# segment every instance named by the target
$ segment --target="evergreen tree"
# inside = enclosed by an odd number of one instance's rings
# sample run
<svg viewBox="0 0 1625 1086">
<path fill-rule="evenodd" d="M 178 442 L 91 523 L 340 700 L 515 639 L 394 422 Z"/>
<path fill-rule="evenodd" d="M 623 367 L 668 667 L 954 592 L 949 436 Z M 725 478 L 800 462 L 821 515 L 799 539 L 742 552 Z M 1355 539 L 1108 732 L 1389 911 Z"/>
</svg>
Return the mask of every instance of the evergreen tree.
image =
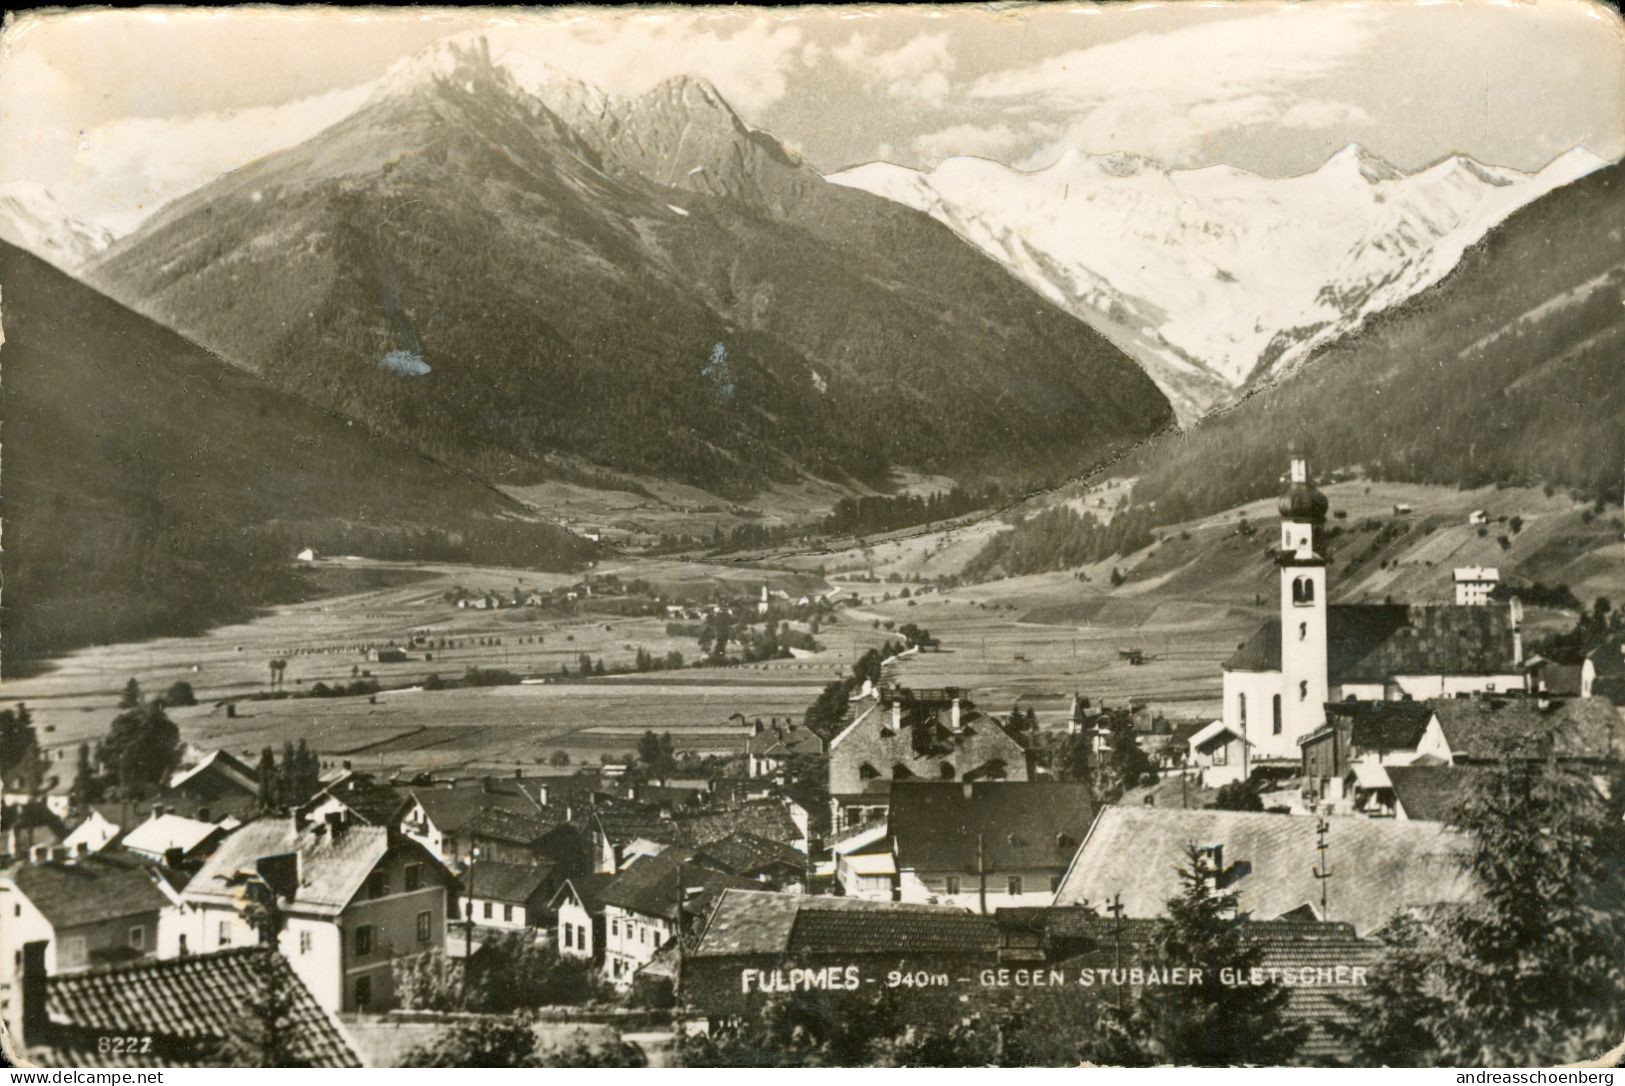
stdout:
<svg viewBox="0 0 1625 1086">
<path fill-rule="evenodd" d="M 18 703 L 15 709 L 0 710 L 0 777 L 9 787 L 32 793 L 40 787 L 44 775 L 45 767 L 31 713 L 24 703 Z"/>
<path fill-rule="evenodd" d="M 1212 871 L 1203 854 L 1194 845 L 1188 849 L 1186 865 L 1179 870 L 1182 892 L 1168 901 L 1149 949 L 1152 960 L 1168 967 L 1200 970 L 1200 984 L 1149 986 L 1136 991 L 1122 1013 L 1110 1009 L 1086 1047 L 1095 1062 L 1128 1065 L 1168 1064 L 1209 1066 L 1278 1065 L 1290 1062 L 1307 1034 L 1307 1026 L 1289 1026 L 1283 1016 L 1288 990 L 1273 982 L 1240 985 L 1224 983 L 1226 974 L 1245 973 L 1262 964 L 1263 948 L 1244 939 L 1245 922 L 1236 918 L 1237 894 L 1216 891 L 1214 883 L 1224 873 Z"/>
<path fill-rule="evenodd" d="M 103 783 L 94 768 L 91 749 L 89 743 L 80 743 L 77 752 L 75 781 L 70 793 L 70 805 L 75 810 L 82 810 L 91 805 L 102 801 L 104 792 Z"/>
<path fill-rule="evenodd" d="M 282 782 L 271 747 L 267 746 L 262 749 L 256 772 L 258 785 L 257 808 L 261 813 L 271 813 L 281 809 Z"/>
<path fill-rule="evenodd" d="M 1392 925 L 1383 933 L 1388 953 L 1364 996 L 1355 1002 L 1356 1024 L 1351 1033 L 1364 1060 L 1375 1063 L 1440 1063 L 1459 1066 L 1504 1066 L 1563 1063 L 1592 1057 L 1616 1044 L 1625 1026 L 1625 785 L 1618 764 L 1606 768 L 1607 790 L 1599 789 L 1595 770 L 1556 763 L 1544 739 L 1473 775 L 1451 819 L 1470 841 L 1460 861 L 1478 893 L 1475 901 L 1433 908 Z"/>
<path fill-rule="evenodd" d="M 141 706 L 144 700 L 141 688 L 136 678 L 131 677 L 123 689 L 118 705 L 119 709 L 132 709 Z"/>
<path fill-rule="evenodd" d="M 155 793 L 161 789 L 180 759 L 181 745 L 179 731 L 158 702 L 150 702 L 126 709 L 117 715 L 98 751 L 103 770 L 117 781 L 122 799 L 139 799 Z"/>
</svg>

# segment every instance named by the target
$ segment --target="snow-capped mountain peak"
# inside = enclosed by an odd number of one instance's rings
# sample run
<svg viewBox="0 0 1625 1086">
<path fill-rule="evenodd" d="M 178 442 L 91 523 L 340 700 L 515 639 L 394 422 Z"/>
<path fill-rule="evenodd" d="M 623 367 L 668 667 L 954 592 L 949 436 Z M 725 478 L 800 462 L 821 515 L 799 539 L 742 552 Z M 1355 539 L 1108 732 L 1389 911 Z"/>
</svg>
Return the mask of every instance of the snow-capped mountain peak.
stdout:
<svg viewBox="0 0 1625 1086">
<path fill-rule="evenodd" d="M 0 238 L 31 252 L 66 271 L 75 272 L 90 259 L 106 249 L 114 240 L 113 234 L 105 228 L 82 220 L 69 213 L 45 186 L 29 181 L 14 181 L 0 185 Z"/>
<path fill-rule="evenodd" d="M 1414 172 L 1402 171 L 1359 144 L 1349 144 L 1308 174 L 1270 179 L 1226 164 L 1179 170 L 1130 154 L 1092 156 L 1070 149 L 1048 168 L 1026 173 L 984 159 L 950 158 L 928 172 L 879 162 L 832 174 L 830 180 L 890 198 L 932 215 L 998 260 L 1039 292 L 1107 334 L 1145 366 L 1187 422 L 1234 399 L 1242 388 L 1288 373 L 1320 346 L 1357 328 L 1366 317 L 1405 300 L 1448 274 L 1468 247 L 1520 206 L 1605 164 L 1583 148 L 1567 152 L 1534 175 L 1456 155 Z"/>
</svg>

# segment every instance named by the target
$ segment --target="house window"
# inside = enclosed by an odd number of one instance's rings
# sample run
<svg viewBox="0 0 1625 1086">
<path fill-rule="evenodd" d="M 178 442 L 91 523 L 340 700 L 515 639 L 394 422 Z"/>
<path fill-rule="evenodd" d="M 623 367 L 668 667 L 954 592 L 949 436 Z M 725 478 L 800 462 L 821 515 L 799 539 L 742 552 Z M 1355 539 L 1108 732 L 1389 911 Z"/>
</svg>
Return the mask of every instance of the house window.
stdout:
<svg viewBox="0 0 1625 1086">
<path fill-rule="evenodd" d="M 128 929 L 128 943 L 129 947 L 136 950 L 140 950 L 144 949 L 145 939 L 145 929 L 141 926 L 134 926 Z"/>
<path fill-rule="evenodd" d="M 858 772 L 860 779 L 867 780 L 873 780 L 880 776 L 879 772 L 874 766 L 866 762 L 859 766 Z"/>
<path fill-rule="evenodd" d="M 309 953 L 312 947 L 312 934 L 309 930 L 299 931 L 298 944 L 298 950 L 301 955 Z"/>
<path fill-rule="evenodd" d="M 217 931 L 218 941 L 218 945 L 223 947 L 232 945 L 232 922 L 228 920 L 223 920 L 218 923 Z"/>
<path fill-rule="evenodd" d="M 944 893 L 951 896 L 959 894 L 960 890 L 960 880 L 958 876 L 946 876 L 944 880 Z"/>
<path fill-rule="evenodd" d="M 357 1010 L 369 1010 L 372 1000 L 372 979 L 369 975 L 357 979 L 355 986 L 355 1005 Z"/>
<path fill-rule="evenodd" d="M 587 949 L 589 944 L 588 937 L 588 928 L 584 925 L 577 925 L 577 947 L 580 949 Z"/>
<path fill-rule="evenodd" d="M 619 937 L 620 932 L 619 927 L 620 927 L 618 919 L 611 919 L 611 935 Z"/>
<path fill-rule="evenodd" d="M 1007 893 L 1011 896 L 1020 896 L 1023 892 L 1023 881 L 1021 876 L 1009 876 L 1007 882 Z"/>
<path fill-rule="evenodd" d="M 1214 766 L 1223 766 L 1227 764 L 1228 744 L 1223 744 L 1213 750 L 1210 763 Z"/>
<path fill-rule="evenodd" d="M 574 949 L 574 925 L 568 924 L 562 924 L 563 946 L 567 949 Z"/>
<path fill-rule="evenodd" d="M 955 776 L 955 770 L 952 764 L 945 762 L 939 763 L 939 777 L 943 780 L 952 780 Z"/>
<path fill-rule="evenodd" d="M 1277 735 L 1281 734 L 1283 729 L 1282 700 L 1280 694 L 1275 694 L 1272 699 L 1272 721 L 1273 733 Z"/>
<path fill-rule="evenodd" d="M 368 925 L 361 925 L 355 929 L 355 952 L 357 956 L 365 956 L 371 952 L 373 943 L 372 934 L 372 927 Z"/>
<path fill-rule="evenodd" d="M 368 879 L 369 897 L 378 898 L 388 894 L 388 877 L 386 872 L 380 870 L 372 873 Z"/>
<path fill-rule="evenodd" d="M 483 918 L 488 920 L 493 918 L 493 903 L 489 901 L 483 902 Z"/>
<path fill-rule="evenodd" d="M 432 936 L 432 920 L 431 913 L 426 910 L 416 914 L 416 929 L 417 941 L 421 943 L 429 943 Z"/>
<path fill-rule="evenodd" d="M 1238 719 L 1241 726 L 1245 727 L 1247 720 L 1247 701 L 1245 693 L 1239 693 L 1237 697 L 1238 711 Z"/>
<path fill-rule="evenodd" d="M 421 886 L 422 864 L 407 864 L 404 870 L 404 885 L 407 892 L 418 890 Z"/>
<path fill-rule="evenodd" d="M 512 904 L 505 904 L 503 907 L 503 920 L 510 922 L 514 919 L 514 910 Z"/>
<path fill-rule="evenodd" d="M 892 770 L 892 775 L 893 779 L 906 779 L 913 778 L 915 775 L 911 769 L 902 763 L 894 763 Z"/>
<path fill-rule="evenodd" d="M 1307 700 L 1308 694 L 1308 685 L 1307 681 L 1300 681 L 1299 686 L 1299 694 L 1300 700 Z"/>
</svg>

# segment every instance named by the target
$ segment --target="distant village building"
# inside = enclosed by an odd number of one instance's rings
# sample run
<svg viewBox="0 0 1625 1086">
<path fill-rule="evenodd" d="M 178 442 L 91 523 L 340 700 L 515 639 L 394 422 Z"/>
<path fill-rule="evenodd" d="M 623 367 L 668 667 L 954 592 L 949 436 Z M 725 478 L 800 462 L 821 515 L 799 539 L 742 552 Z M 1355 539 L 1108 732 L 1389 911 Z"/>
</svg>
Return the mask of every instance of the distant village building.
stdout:
<svg viewBox="0 0 1625 1086">
<path fill-rule="evenodd" d="M 905 781 L 893 783 L 887 826 L 897 872 L 896 897 L 900 901 L 959 905 L 982 913 L 998 907 L 1049 904 L 1094 817 L 1087 783 L 1032 781 L 931 782 Z"/>
<path fill-rule="evenodd" d="M 313 562 L 316 558 L 316 553 L 313 548 L 307 547 L 299 552 L 297 556 L 297 561 L 308 562 Z"/>
<path fill-rule="evenodd" d="M 829 744 L 829 785 L 832 826 L 837 832 L 886 813 L 891 786 L 897 780 L 955 781 L 1030 780 L 1030 758 L 1024 745 L 1000 720 L 981 712 L 955 688 L 937 690 L 875 689 L 851 702 L 851 719 Z"/>
<path fill-rule="evenodd" d="M 693 849 L 674 847 L 658 855 L 638 860 L 604 886 L 598 896 L 604 907 L 605 930 L 603 976 L 618 987 L 629 987 L 636 975 L 674 934 L 693 930 L 696 920 L 706 915 L 720 893 L 726 889 L 762 889 L 755 881 L 727 874 L 696 864 Z"/>
<path fill-rule="evenodd" d="M 1249 759 L 1299 761 L 1299 742 L 1326 723 L 1325 705 L 1331 701 L 1447 697 L 1462 693 L 1519 691 L 1525 686 L 1518 602 L 1505 609 L 1483 606 L 1376 604 L 1329 605 L 1324 524 L 1329 502 L 1310 481 L 1303 458 L 1291 460 L 1291 482 L 1280 502 L 1280 612 L 1238 648 L 1223 666 L 1223 722 L 1235 735 L 1247 738 Z"/>
<path fill-rule="evenodd" d="M 800 756 L 817 756 L 827 752 L 828 744 L 824 737 L 791 719 L 780 725 L 776 719 L 771 725 L 765 725 L 758 719 L 752 726 L 752 733 L 746 741 L 745 750 L 747 775 L 752 778 L 770 777 L 780 775 L 791 760 Z"/>
<path fill-rule="evenodd" d="M 122 847 L 134 854 L 151 861 L 167 863 L 170 867 L 194 870 L 202 861 L 226 836 L 226 830 L 218 825 L 163 812 L 158 807 L 151 818 L 129 830 L 121 842 Z"/>
<path fill-rule="evenodd" d="M 166 787 L 157 800 L 169 813 L 205 822 L 220 822 L 229 818 L 242 822 L 253 815 L 259 804 L 257 776 L 240 760 L 224 750 L 200 752 L 196 762 L 172 773 Z"/>
<path fill-rule="evenodd" d="M 1487 606 L 1491 601 L 1491 595 L 1500 583 L 1499 570 L 1494 567 L 1459 567 L 1454 570 L 1455 601 L 1458 606 Z"/>
<path fill-rule="evenodd" d="M 393 647 L 379 647 L 368 650 L 367 657 L 370 661 L 381 663 L 400 663 L 407 662 L 408 656 L 404 649 Z"/>
<path fill-rule="evenodd" d="M 546 914 L 548 902 L 560 887 L 553 863 L 519 864 L 480 860 L 472 864 L 463 872 L 464 918 L 481 927 L 516 930 L 539 926 Z"/>
<path fill-rule="evenodd" d="M 302 817 L 265 819 L 247 824 L 230 835 L 185 886 L 172 944 L 162 956 L 209 952 L 255 944 L 259 934 L 243 920 L 234 878 L 255 874 L 276 892 L 284 923 L 277 946 L 321 1006 L 332 1011 L 386 1010 L 394 1004 L 393 964 L 396 959 L 443 948 L 453 879 L 446 867 L 422 845 L 390 827 L 355 825 L 336 813 L 321 822 L 306 823 Z"/>
<path fill-rule="evenodd" d="M 605 940 L 604 906 L 601 899 L 601 891 L 614 876 L 605 874 L 589 873 L 568 878 L 550 901 L 549 906 L 556 914 L 556 947 L 561 956 L 588 960 L 602 966 Z"/>
</svg>

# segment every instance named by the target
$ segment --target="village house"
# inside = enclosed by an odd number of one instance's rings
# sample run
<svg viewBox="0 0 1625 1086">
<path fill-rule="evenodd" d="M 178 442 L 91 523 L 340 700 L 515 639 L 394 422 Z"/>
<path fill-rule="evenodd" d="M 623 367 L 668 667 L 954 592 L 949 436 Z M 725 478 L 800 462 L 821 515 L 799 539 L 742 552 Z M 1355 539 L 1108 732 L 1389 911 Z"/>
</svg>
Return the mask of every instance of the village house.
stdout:
<svg viewBox="0 0 1625 1086">
<path fill-rule="evenodd" d="M 47 807 L 37 803 L 21 804 L 0 804 L 0 862 L 29 855 L 39 848 L 61 846 L 70 832 L 61 818 Z"/>
<path fill-rule="evenodd" d="M 170 813 L 204 822 L 245 821 L 255 813 L 259 804 L 257 777 L 241 760 L 222 750 L 200 752 L 196 762 L 172 773 L 164 790 L 154 801 Z"/>
<path fill-rule="evenodd" d="M 259 934 L 242 918 L 237 880 L 256 875 L 275 891 L 284 922 L 277 945 L 321 1006 L 335 1011 L 380 1010 L 394 1005 L 392 963 L 399 958 L 443 948 L 454 882 L 450 871 L 418 841 L 402 836 L 394 828 L 351 824 L 336 812 L 321 822 L 306 822 L 302 817 L 265 819 L 244 825 L 229 836 L 185 887 L 173 939 L 162 956 L 209 952 L 256 943 Z"/>
<path fill-rule="evenodd" d="M 1437 698 L 1467 693 L 1519 691 L 1525 688 L 1519 605 L 1514 599 L 1509 607 L 1402 604 L 1329 604 L 1324 532 L 1328 501 L 1310 481 L 1303 458 L 1291 460 L 1290 485 L 1280 501 L 1279 616 L 1266 621 L 1223 665 L 1223 723 L 1248 741 L 1248 759 L 1299 762 L 1298 741 L 1326 724 L 1325 705 L 1351 698 L 1364 701 Z"/>
<path fill-rule="evenodd" d="M 1469 785 L 1486 771 L 1486 767 L 1474 765 L 1456 766 L 1425 764 L 1385 767 L 1392 799 L 1390 814 L 1397 820 L 1447 823 L 1452 821 Z"/>
<path fill-rule="evenodd" d="M 1431 715 L 1416 753 L 1454 764 L 1493 762 L 1509 758 L 1552 756 L 1562 761 L 1603 765 L 1625 751 L 1625 722 L 1605 698 L 1560 698 L 1547 696 L 1485 697 L 1430 701 Z"/>
<path fill-rule="evenodd" d="M 837 832 L 886 813 L 892 782 L 900 780 L 953 781 L 1003 780 L 1024 781 L 1030 779 L 1030 758 L 1024 745 L 1000 720 L 981 712 L 958 689 L 920 690 L 880 688 L 854 699 L 849 709 L 850 720 L 829 744 L 829 785 L 832 828 Z"/>
<path fill-rule="evenodd" d="M 700 846 L 695 855 L 696 863 L 735 875 L 756 880 L 769 889 L 803 893 L 807 880 L 808 856 L 790 844 L 743 831 L 736 831 L 728 836 Z"/>
<path fill-rule="evenodd" d="M 1220 719 L 1213 721 L 1190 734 L 1185 741 L 1187 753 L 1185 763 L 1197 770 L 1197 779 L 1204 787 L 1215 788 L 1246 779 L 1250 764 L 1250 745 L 1239 730 Z"/>
<path fill-rule="evenodd" d="M 747 776 L 753 778 L 780 776 L 790 761 L 797 757 L 827 754 L 828 744 L 824 738 L 809 728 L 788 719 L 783 725 L 776 720 L 766 727 L 759 718 L 752 726 L 752 732 L 745 745 Z"/>
<path fill-rule="evenodd" d="M 615 876 L 590 872 L 567 879 L 548 903 L 557 916 L 556 948 L 562 956 L 585 959 L 601 966 L 606 932 L 601 891 Z"/>
<path fill-rule="evenodd" d="M 408 793 L 409 805 L 401 818 L 400 827 L 405 834 L 420 842 L 444 862 L 453 864 L 468 854 L 470 844 L 464 831 L 467 825 L 486 811 L 497 810 L 529 816 L 541 814 L 544 804 L 521 780 L 486 777 L 477 780 L 411 788 Z"/>
<path fill-rule="evenodd" d="M 1469 901 L 1475 892 L 1458 859 L 1465 842 L 1460 835 L 1439 823 L 1361 818 L 1322 819 L 1278 814 L 1131 806 L 1103 807 L 1062 880 L 1055 897 L 1055 905 L 1120 903 L 1127 918 L 1155 918 L 1165 914 L 1167 902 L 1181 893 L 1180 870 L 1188 867 L 1187 848 L 1197 846 L 1220 891 L 1236 894 L 1238 915 L 1251 920 L 1272 920 L 1291 916 L 1350 924 L 1362 936 L 1376 933 L 1398 913 L 1419 906 Z M 1332 872 L 1330 880 L 1315 877 L 1322 869 Z M 1323 821 L 1325 852 L 1319 849 Z"/>
<path fill-rule="evenodd" d="M 895 896 L 900 901 L 957 905 L 983 914 L 996 907 L 1049 903 L 1093 819 L 1088 784 L 1080 782 L 903 782 L 893 784 L 887 827 L 897 874 Z"/>
<path fill-rule="evenodd" d="M 9 1026 L 17 1029 L 22 1006 L 18 986 L 26 946 L 41 946 L 40 968 L 51 974 L 72 973 L 157 955 L 161 915 L 172 908 L 178 896 L 175 884 L 185 878 L 114 849 L 92 854 L 87 846 L 69 855 L 65 849 L 40 846 L 28 859 L 0 873 L 0 1015 Z"/>
<path fill-rule="evenodd" d="M 1492 567 L 1459 567 L 1454 569 L 1455 601 L 1458 606 L 1486 606 L 1490 604 L 1493 593 L 1500 583 L 1499 569 Z"/>
<path fill-rule="evenodd" d="M 320 1006 L 285 959 L 256 946 L 159 961 L 143 961 L 94 972 L 54 975 L 48 970 L 45 944 L 31 941 L 22 950 L 19 1027 L 13 1034 L 30 1060 L 44 1067 L 217 1067 L 232 1057 L 232 1041 L 250 1041 L 243 1034 L 245 1012 L 263 997 L 267 976 L 277 978 L 289 1057 L 301 1067 L 361 1067 L 353 1040 L 331 1010 Z"/>
<path fill-rule="evenodd" d="M 165 862 L 169 867 L 194 871 L 205 857 L 217 847 L 227 834 L 226 829 L 218 825 L 169 813 L 155 806 L 152 817 L 128 830 L 120 842 L 123 848 L 147 860 Z"/>
<path fill-rule="evenodd" d="M 341 813 L 353 823 L 378 826 L 399 825 L 411 806 L 411 801 L 404 790 L 379 782 L 365 774 L 346 771 L 329 781 L 301 807 L 311 821 L 323 821 L 328 813 Z"/>
<path fill-rule="evenodd" d="M 560 887 L 561 881 L 553 864 L 547 862 L 523 864 L 478 859 L 461 873 L 464 901 L 463 919 L 481 927 L 515 930 L 544 926 L 547 922 L 548 902 Z"/>
<path fill-rule="evenodd" d="M 638 860 L 604 886 L 598 896 L 604 907 L 605 936 L 603 973 L 607 980 L 622 988 L 629 987 L 639 970 L 649 963 L 663 944 L 676 933 L 692 931 L 694 918 L 706 915 L 718 894 L 725 889 L 762 889 L 758 882 L 721 872 L 694 863 L 694 849 L 675 846 L 658 855 Z"/>
<path fill-rule="evenodd" d="M 1408 764 L 1418 757 L 1418 749 L 1433 713 L 1427 702 L 1362 702 L 1357 701 L 1326 704 L 1326 724 L 1300 740 L 1304 789 L 1311 800 L 1336 807 L 1347 799 L 1347 783 L 1356 765 L 1381 766 Z"/>
<path fill-rule="evenodd" d="M 72 854 L 81 850 L 81 846 L 91 852 L 100 851 L 115 840 L 123 831 L 120 825 L 109 818 L 99 809 L 91 808 L 72 829 L 61 844 Z"/>
</svg>

